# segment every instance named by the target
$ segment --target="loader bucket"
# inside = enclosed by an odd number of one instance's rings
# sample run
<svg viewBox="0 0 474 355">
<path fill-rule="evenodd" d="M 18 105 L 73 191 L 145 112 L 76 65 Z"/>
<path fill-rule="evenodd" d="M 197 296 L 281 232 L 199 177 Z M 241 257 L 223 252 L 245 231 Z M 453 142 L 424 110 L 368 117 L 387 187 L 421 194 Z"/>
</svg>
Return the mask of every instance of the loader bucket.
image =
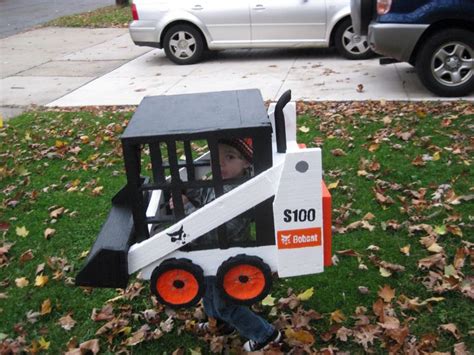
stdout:
<svg viewBox="0 0 474 355">
<path fill-rule="evenodd" d="M 130 245 L 134 243 L 135 239 L 133 218 L 126 186 L 112 198 L 112 207 L 106 221 L 103 225 L 97 238 L 82 269 L 77 274 L 75 282 L 77 286 L 94 287 L 123 288 L 127 287 L 129 277 L 128 270 L 128 252 Z"/>
</svg>

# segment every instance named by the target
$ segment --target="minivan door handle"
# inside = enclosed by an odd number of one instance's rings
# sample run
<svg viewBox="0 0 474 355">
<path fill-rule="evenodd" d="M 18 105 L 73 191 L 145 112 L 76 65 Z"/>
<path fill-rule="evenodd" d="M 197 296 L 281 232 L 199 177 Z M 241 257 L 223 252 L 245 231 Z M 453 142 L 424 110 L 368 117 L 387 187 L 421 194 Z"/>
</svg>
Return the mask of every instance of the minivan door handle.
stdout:
<svg viewBox="0 0 474 355">
<path fill-rule="evenodd" d="M 193 6 L 192 9 L 193 10 L 203 10 L 203 7 L 201 5 L 197 4 Z"/>
<path fill-rule="evenodd" d="M 255 4 L 254 10 L 265 10 L 265 7 L 261 4 L 257 4 L 256 6 Z"/>
</svg>

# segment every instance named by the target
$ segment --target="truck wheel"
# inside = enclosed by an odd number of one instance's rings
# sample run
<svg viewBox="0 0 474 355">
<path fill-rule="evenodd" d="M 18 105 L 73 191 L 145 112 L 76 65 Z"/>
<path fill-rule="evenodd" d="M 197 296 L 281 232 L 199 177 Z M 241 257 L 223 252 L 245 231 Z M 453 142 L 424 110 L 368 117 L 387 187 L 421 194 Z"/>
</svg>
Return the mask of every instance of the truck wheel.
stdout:
<svg viewBox="0 0 474 355">
<path fill-rule="evenodd" d="M 183 65 L 188 64 L 194 64 L 200 60 L 203 54 L 204 46 L 203 38 L 200 32 L 190 25 L 182 24 L 171 27 L 166 33 L 164 37 L 164 46 L 163 46 L 166 56 L 172 61 L 177 64 Z"/>
<path fill-rule="evenodd" d="M 339 54 L 348 59 L 367 59 L 373 56 L 374 54 L 370 48 L 368 42 L 367 36 L 360 36 L 355 33 L 352 24 L 351 19 L 347 18 L 340 23 L 336 29 L 335 35 L 334 39 L 336 48 L 338 50 Z"/>
<path fill-rule="evenodd" d="M 234 303 L 244 305 L 251 305 L 261 300 L 266 297 L 270 290 L 272 285 L 272 277 L 270 267 L 259 257 L 242 254 L 230 258 L 220 266 L 217 272 L 217 284 L 224 298 Z"/>
<path fill-rule="evenodd" d="M 165 261 L 153 270 L 151 277 L 150 284 L 151 291 L 157 298 L 160 303 L 174 308 L 187 307 L 192 306 L 199 302 L 204 291 L 204 277 L 202 268 L 194 264 L 189 259 L 170 259 Z"/>
<path fill-rule="evenodd" d="M 450 29 L 442 31 L 436 33 L 427 39 L 418 53 L 415 64 L 420 81 L 424 84 L 427 89 L 439 96 L 454 97 L 463 96 L 467 95 L 474 90 L 474 32 L 461 29 Z"/>
</svg>

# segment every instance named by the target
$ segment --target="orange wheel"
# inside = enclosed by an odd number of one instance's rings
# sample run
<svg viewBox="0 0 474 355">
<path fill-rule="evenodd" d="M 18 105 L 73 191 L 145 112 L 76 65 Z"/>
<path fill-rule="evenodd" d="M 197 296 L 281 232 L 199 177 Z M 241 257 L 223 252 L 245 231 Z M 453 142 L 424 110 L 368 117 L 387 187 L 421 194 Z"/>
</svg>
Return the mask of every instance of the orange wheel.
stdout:
<svg viewBox="0 0 474 355">
<path fill-rule="evenodd" d="M 265 297 L 269 293 L 272 283 L 270 267 L 259 258 L 255 256 L 239 255 L 229 259 L 220 266 L 217 275 L 217 282 L 225 298 L 230 300 L 235 303 L 249 305 L 259 301 Z"/>
<path fill-rule="evenodd" d="M 156 296 L 159 302 L 174 308 L 185 307 L 191 306 L 197 303 L 201 298 L 204 288 L 204 278 L 202 269 L 198 266 L 186 259 L 171 259 L 164 262 L 153 271 L 150 285 L 152 293 Z"/>
</svg>

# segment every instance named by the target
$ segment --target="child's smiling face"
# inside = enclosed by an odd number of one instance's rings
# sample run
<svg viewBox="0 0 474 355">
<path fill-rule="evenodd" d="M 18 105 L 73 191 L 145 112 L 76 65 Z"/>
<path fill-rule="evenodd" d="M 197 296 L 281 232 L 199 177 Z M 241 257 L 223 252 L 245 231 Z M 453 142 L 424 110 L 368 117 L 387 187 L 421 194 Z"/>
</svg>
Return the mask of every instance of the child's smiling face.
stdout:
<svg viewBox="0 0 474 355">
<path fill-rule="evenodd" d="M 246 160 L 238 150 L 228 145 L 224 144 L 218 144 L 220 166 L 222 179 L 229 179 L 241 177 L 244 175 L 246 169 L 250 167 L 250 163 Z"/>
</svg>

